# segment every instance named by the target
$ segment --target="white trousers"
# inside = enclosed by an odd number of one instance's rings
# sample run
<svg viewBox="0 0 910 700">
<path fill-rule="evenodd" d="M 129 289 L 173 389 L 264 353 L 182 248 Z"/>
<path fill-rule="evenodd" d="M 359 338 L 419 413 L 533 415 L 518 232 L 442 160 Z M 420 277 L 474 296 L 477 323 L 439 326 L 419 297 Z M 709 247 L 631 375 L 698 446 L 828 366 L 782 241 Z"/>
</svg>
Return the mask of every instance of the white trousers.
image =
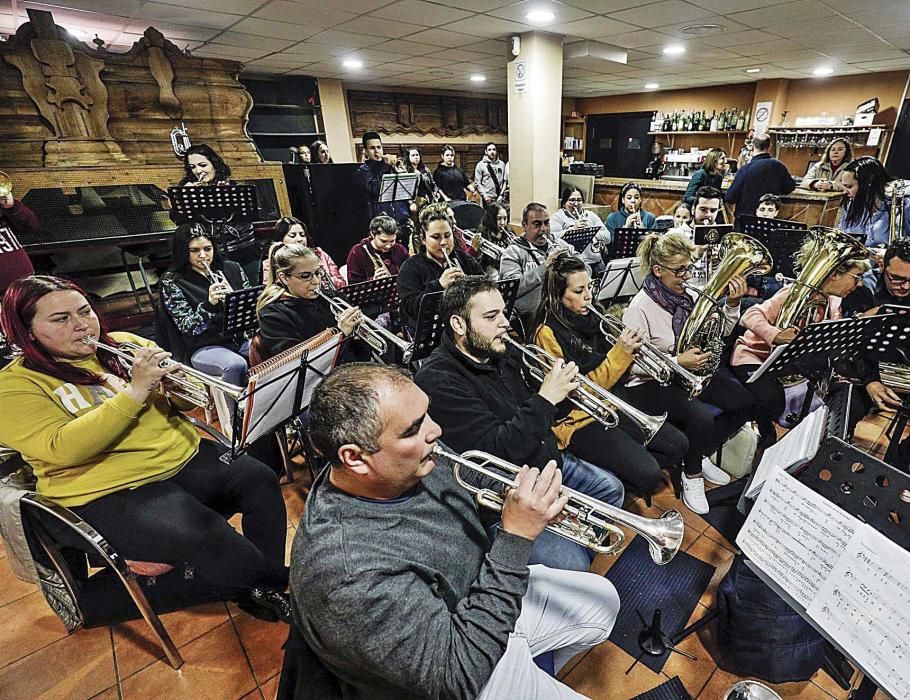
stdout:
<svg viewBox="0 0 910 700">
<path fill-rule="evenodd" d="M 583 697 L 537 667 L 533 661 L 533 657 L 553 650 L 555 671 L 559 671 L 572 656 L 606 640 L 612 629 L 620 606 L 618 595 L 611 582 L 596 574 L 552 569 L 541 565 L 531 565 L 528 590 L 522 600 L 522 609 L 505 651 L 477 700 L 501 700 L 519 698 L 523 700 L 576 699 Z"/>
</svg>

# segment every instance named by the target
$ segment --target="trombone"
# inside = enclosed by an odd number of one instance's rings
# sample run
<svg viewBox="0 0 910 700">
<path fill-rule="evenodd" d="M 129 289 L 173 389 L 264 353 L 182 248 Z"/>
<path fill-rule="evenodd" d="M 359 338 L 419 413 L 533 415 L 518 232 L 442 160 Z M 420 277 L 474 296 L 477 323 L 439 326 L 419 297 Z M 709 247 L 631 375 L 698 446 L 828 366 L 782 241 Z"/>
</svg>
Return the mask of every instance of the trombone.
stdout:
<svg viewBox="0 0 910 700">
<path fill-rule="evenodd" d="M 634 358 L 634 363 L 642 370 L 663 386 L 669 385 L 676 374 L 689 391 L 690 398 L 697 396 L 702 392 L 706 384 L 706 378 L 695 374 L 680 365 L 669 355 L 661 350 L 646 340 Z M 600 328 L 601 332 L 611 344 L 615 344 L 619 335 L 625 328 L 624 324 L 613 315 L 600 313 L 593 304 L 587 307 L 591 313 L 600 320 Z"/>
<path fill-rule="evenodd" d="M 403 364 L 408 365 L 413 349 L 413 343 L 409 343 L 380 325 L 374 320 L 363 314 L 360 323 L 354 330 L 353 335 L 367 344 L 375 354 L 382 356 L 387 352 L 390 343 L 396 346 L 403 354 Z M 352 308 L 351 304 L 339 296 L 333 296 L 327 293 L 327 289 L 320 286 L 315 293 L 328 303 L 331 311 L 336 319 L 345 311 Z"/>
<path fill-rule="evenodd" d="M 246 390 L 245 387 L 236 386 L 184 364 L 166 358 L 158 364 L 162 368 L 176 366 L 176 370 L 162 378 L 162 384 L 167 394 L 202 408 L 210 408 L 213 403 L 208 391 L 208 387 L 219 390 L 235 401 L 239 400 Z M 116 356 L 124 367 L 131 371 L 136 353 L 142 347 L 133 343 L 125 342 L 114 346 L 103 343 L 93 336 L 89 335 L 81 339 L 82 343 L 107 352 Z"/>
<path fill-rule="evenodd" d="M 667 412 L 660 416 L 653 416 L 646 414 L 620 399 L 579 372 L 576 378 L 581 385 L 566 397 L 574 405 L 589 415 L 608 429 L 618 426 L 620 412 L 628 416 L 643 432 L 645 446 L 659 430 L 667 418 Z M 555 365 L 557 359 L 538 346 L 533 344 L 523 345 L 512 338 L 505 332 L 500 338 L 507 344 L 517 349 L 523 356 L 523 361 L 533 378 L 542 383 L 545 373 L 550 372 Z"/>
<path fill-rule="evenodd" d="M 680 513 L 674 510 L 667 511 L 655 519 L 646 518 L 604 503 L 577 491 L 562 487 L 561 494 L 569 496 L 561 521 L 548 525 L 546 529 L 601 554 L 615 555 L 624 542 L 625 536 L 619 526 L 626 527 L 643 536 L 648 543 L 651 558 L 658 565 L 665 565 L 674 558 L 683 540 L 684 522 Z M 474 494 L 479 505 L 501 512 L 504 506 L 506 489 L 515 487 L 514 479 L 504 474 L 515 475 L 521 470 L 514 464 L 484 452 L 475 450 L 459 455 L 448 451 L 437 444 L 432 453 L 452 463 L 455 479 L 460 485 Z M 466 481 L 460 473 L 463 467 L 490 481 L 494 481 L 502 487 L 500 491 L 487 487 L 479 487 Z"/>
</svg>

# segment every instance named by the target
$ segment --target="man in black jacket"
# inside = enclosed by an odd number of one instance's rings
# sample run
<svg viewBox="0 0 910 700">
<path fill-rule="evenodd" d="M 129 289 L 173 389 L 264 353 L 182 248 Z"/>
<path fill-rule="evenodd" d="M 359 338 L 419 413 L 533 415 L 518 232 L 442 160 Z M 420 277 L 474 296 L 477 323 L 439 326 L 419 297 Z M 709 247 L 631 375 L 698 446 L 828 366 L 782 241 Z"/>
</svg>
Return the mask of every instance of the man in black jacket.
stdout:
<svg viewBox="0 0 910 700">
<path fill-rule="evenodd" d="M 726 192 L 725 202 L 736 204 L 735 215 L 735 224 L 738 231 L 742 215 L 755 215 L 760 197 L 766 194 L 782 195 L 791 193 L 796 187 L 796 183 L 783 163 L 770 155 L 771 140 L 767 134 L 753 137 L 752 144 L 753 154 L 751 160 L 739 170 L 732 184 Z"/>
<path fill-rule="evenodd" d="M 545 377 L 536 394 L 525 382 L 518 353 L 508 349 L 501 337 L 510 327 L 504 312 L 505 304 L 496 284 L 482 277 L 470 276 L 455 280 L 444 292 L 440 308 L 446 331 L 440 345 L 416 373 L 415 381 L 432 399 L 431 415 L 445 430 L 447 444 L 460 452 L 474 449 L 484 451 L 518 465 L 540 466 L 553 459 L 563 469 L 563 482 L 567 487 L 617 507 L 622 507 L 624 493 L 622 483 L 610 472 L 558 449 L 552 429 L 558 404 L 578 386 L 576 378 L 578 370 L 574 363 L 564 364 L 560 360 Z M 555 567 L 586 571 L 591 563 L 588 550 L 546 532 L 535 544 L 532 561 Z"/>
<path fill-rule="evenodd" d="M 384 214 L 391 216 L 400 224 L 408 218 L 408 207 L 405 201 L 381 202 L 380 198 L 382 177 L 386 175 L 395 174 L 396 170 L 384 153 L 383 146 L 380 135 L 374 131 L 370 131 L 363 134 L 362 138 L 365 160 L 358 169 L 356 173 L 356 182 L 366 195 L 369 205 L 369 215 L 371 219 L 377 215 Z"/>
</svg>

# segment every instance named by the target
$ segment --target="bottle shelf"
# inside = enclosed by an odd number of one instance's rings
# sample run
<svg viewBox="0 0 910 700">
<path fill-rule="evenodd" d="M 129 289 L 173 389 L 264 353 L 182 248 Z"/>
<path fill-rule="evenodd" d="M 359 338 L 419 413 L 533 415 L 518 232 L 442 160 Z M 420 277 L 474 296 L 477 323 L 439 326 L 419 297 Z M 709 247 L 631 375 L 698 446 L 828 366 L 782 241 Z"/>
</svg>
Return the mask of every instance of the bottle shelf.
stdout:
<svg viewBox="0 0 910 700">
<path fill-rule="evenodd" d="M 746 130 L 719 130 L 717 131 L 649 131 L 647 135 L 728 135 L 745 134 L 749 132 Z"/>
</svg>

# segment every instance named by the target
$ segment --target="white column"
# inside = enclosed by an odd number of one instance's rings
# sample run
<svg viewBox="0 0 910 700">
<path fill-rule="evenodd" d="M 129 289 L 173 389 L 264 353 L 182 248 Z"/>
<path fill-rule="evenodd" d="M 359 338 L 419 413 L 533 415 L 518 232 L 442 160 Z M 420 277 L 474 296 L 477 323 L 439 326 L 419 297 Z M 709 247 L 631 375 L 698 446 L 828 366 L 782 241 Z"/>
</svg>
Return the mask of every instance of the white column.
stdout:
<svg viewBox="0 0 910 700">
<path fill-rule="evenodd" d="M 356 161 L 356 154 L 352 139 L 349 113 L 344 86 L 341 80 L 320 78 L 318 82 L 324 128 L 326 135 L 325 139 L 330 151 L 333 161 L 337 163 L 352 163 Z"/>
</svg>

